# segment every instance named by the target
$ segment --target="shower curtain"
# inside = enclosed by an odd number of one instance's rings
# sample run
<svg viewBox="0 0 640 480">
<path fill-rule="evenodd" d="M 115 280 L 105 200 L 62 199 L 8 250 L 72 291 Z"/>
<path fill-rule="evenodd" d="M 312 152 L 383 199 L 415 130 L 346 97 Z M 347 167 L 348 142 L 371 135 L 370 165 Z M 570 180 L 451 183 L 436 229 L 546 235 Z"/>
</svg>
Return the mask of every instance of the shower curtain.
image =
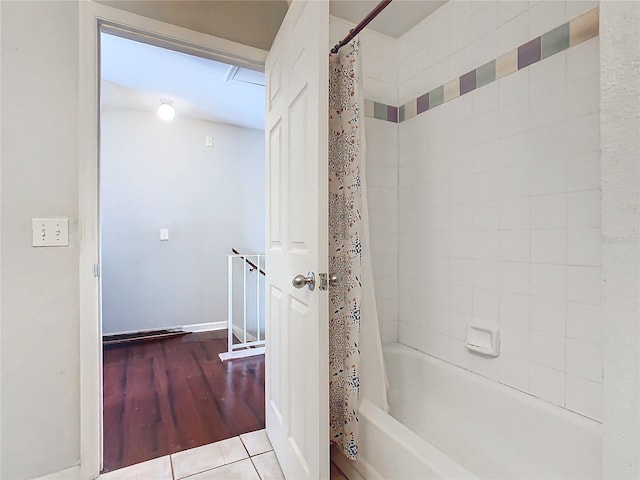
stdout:
<svg viewBox="0 0 640 480">
<path fill-rule="evenodd" d="M 338 275 L 338 285 L 331 287 L 329 297 L 330 319 L 330 425 L 331 441 L 340 447 L 348 459 L 356 460 L 358 452 L 358 408 L 361 385 L 361 344 L 369 344 L 362 356 L 373 375 L 367 375 L 363 391 L 377 391 L 374 401 L 380 408 L 386 408 L 386 393 L 370 257 L 366 193 L 364 183 L 364 119 L 359 40 L 355 39 L 330 56 L 329 106 L 329 271 Z"/>
</svg>

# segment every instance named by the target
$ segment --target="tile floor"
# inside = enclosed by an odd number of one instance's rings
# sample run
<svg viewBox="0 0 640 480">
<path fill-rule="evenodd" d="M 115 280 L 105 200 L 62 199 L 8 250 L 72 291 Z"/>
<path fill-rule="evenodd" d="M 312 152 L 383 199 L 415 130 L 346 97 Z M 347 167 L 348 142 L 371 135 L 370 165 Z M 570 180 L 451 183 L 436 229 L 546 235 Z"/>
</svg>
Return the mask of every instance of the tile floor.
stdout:
<svg viewBox="0 0 640 480">
<path fill-rule="evenodd" d="M 200 480 L 285 480 L 265 430 L 259 430 L 228 439 L 161 457 L 104 474 L 99 477 L 100 480 L 177 480 L 181 479 Z"/>
</svg>

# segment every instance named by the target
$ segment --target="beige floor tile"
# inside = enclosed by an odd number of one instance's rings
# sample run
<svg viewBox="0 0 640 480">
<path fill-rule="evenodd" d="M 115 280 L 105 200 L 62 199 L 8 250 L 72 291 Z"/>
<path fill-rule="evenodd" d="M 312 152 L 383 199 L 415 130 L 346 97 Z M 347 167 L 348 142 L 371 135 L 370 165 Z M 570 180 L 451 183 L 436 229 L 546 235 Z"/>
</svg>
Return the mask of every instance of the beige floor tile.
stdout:
<svg viewBox="0 0 640 480">
<path fill-rule="evenodd" d="M 241 461 L 216 468 L 188 477 L 188 480 L 261 480 L 255 469 L 250 459 L 241 460 Z"/>
<path fill-rule="evenodd" d="M 214 468 L 234 462 L 249 457 L 239 437 L 234 437 L 229 439 L 184 451 L 171 455 L 173 466 L 174 476 L 176 480 Z"/>
<path fill-rule="evenodd" d="M 164 456 L 117 470 L 99 476 L 99 480 L 173 480 L 170 456 Z"/>
<path fill-rule="evenodd" d="M 266 433 L 266 430 L 262 429 L 264 430 L 260 430 L 240 435 L 240 437 L 251 457 L 271 450 L 273 449 Z"/>
<path fill-rule="evenodd" d="M 274 452 L 270 451 L 253 457 L 251 459 L 261 479 L 262 480 L 285 480 L 283 473 Z"/>
</svg>

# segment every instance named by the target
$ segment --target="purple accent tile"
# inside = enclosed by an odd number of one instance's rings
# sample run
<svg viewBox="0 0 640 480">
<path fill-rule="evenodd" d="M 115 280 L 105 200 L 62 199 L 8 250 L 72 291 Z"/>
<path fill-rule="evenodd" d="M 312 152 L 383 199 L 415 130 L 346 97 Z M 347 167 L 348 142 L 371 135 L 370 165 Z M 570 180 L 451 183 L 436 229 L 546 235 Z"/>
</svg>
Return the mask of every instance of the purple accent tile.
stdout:
<svg viewBox="0 0 640 480">
<path fill-rule="evenodd" d="M 387 120 L 391 122 L 397 123 L 398 121 L 398 108 L 394 106 L 388 105 L 387 108 Z"/>
<path fill-rule="evenodd" d="M 461 96 L 467 93 L 476 89 L 476 71 L 475 69 L 461 76 L 460 77 L 460 94 Z"/>
<path fill-rule="evenodd" d="M 518 48 L 518 70 L 526 67 L 541 60 L 541 36 L 534 39 L 523 45 Z"/>
<path fill-rule="evenodd" d="M 429 110 L 429 93 L 427 93 L 417 98 L 417 114 L 421 114 L 425 111 Z"/>
</svg>

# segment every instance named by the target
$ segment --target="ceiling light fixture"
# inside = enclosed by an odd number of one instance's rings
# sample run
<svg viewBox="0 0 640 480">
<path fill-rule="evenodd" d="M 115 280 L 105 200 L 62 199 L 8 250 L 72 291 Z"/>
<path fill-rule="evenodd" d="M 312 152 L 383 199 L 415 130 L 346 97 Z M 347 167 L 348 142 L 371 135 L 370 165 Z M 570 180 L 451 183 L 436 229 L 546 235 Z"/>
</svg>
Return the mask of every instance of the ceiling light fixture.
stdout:
<svg viewBox="0 0 640 480">
<path fill-rule="evenodd" d="M 171 100 L 165 99 L 161 99 L 160 102 L 161 102 L 157 109 L 158 116 L 163 120 L 169 122 L 175 118 L 175 109 Z"/>
</svg>

